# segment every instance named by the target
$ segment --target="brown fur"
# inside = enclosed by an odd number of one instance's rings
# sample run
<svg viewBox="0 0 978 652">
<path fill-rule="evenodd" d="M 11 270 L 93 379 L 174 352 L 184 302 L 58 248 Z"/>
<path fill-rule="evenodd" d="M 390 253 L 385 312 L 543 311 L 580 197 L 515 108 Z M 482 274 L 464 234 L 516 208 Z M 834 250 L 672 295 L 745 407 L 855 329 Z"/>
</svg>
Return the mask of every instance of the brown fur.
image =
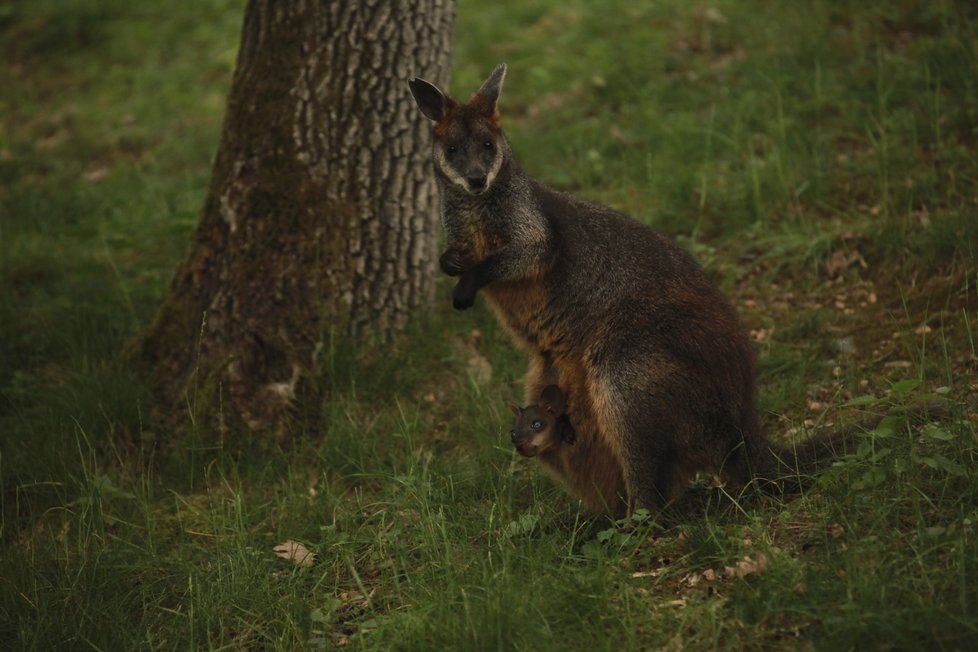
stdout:
<svg viewBox="0 0 978 652">
<path fill-rule="evenodd" d="M 570 493 L 579 498 L 587 509 L 595 513 L 607 513 L 619 518 L 627 514 L 627 492 L 620 466 L 616 458 L 603 439 L 594 432 L 585 430 L 579 435 L 573 446 L 563 445 L 538 457 L 549 473 L 565 485 Z"/>
<path fill-rule="evenodd" d="M 547 404 L 545 413 L 541 405 L 533 404 L 526 408 L 515 409 L 517 419 L 513 432 L 513 441 L 522 454 L 526 454 L 524 444 L 532 441 L 532 453 L 548 472 L 567 487 L 568 491 L 579 498 L 587 509 L 596 513 L 609 513 L 618 517 L 624 516 L 627 510 L 627 493 L 622 472 L 616 457 L 606 444 L 586 422 L 583 411 L 575 410 L 575 418 L 586 427 L 579 431 L 568 422 L 571 404 L 564 400 L 561 412 L 555 413 Z M 546 425 L 541 435 L 529 431 L 527 421 L 536 417 L 544 418 Z M 546 389 L 554 390 L 556 386 L 550 386 Z M 577 400 L 585 400 L 579 394 Z M 537 400 L 542 404 L 543 396 Z"/>
</svg>

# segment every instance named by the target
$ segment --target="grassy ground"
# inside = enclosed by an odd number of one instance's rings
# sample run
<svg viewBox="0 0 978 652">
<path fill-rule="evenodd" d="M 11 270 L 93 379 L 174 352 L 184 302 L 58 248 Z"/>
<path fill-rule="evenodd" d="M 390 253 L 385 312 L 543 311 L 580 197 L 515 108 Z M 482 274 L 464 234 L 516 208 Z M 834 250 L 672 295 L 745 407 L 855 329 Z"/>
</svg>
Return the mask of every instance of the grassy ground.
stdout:
<svg viewBox="0 0 978 652">
<path fill-rule="evenodd" d="M 335 351 L 322 384 L 331 400 L 308 406 L 318 417 L 287 451 L 245 434 L 230 442 L 159 430 L 149 418 L 152 402 L 121 360 L 120 351 L 152 318 L 197 217 L 215 148 L 243 10 L 240 2 L 0 1 L 0 508 L 0 647 L 7 649 L 251 648 L 486 649 L 973 649 L 978 643 L 978 356 L 978 12 L 967 2 L 746 2 L 461 2 L 453 88 L 465 95 L 502 59 L 511 65 L 502 103 L 505 125 L 526 168 L 543 180 L 623 209 L 669 233 L 694 251 L 738 305 L 760 350 L 762 407 L 768 432 L 779 438 L 858 419 L 865 409 L 900 409 L 923 397 L 944 401 L 947 414 L 922 426 L 898 415 L 862 437 L 862 444 L 799 496 L 716 496 L 703 488 L 649 526 L 626 532 L 581 515 L 561 490 L 508 447 L 506 401 L 517 399 L 524 361 L 484 307 L 453 315 L 445 282 L 441 306 L 384 353 Z M 278 558 L 272 548 L 290 539 L 317 555 L 311 566 Z"/>
</svg>

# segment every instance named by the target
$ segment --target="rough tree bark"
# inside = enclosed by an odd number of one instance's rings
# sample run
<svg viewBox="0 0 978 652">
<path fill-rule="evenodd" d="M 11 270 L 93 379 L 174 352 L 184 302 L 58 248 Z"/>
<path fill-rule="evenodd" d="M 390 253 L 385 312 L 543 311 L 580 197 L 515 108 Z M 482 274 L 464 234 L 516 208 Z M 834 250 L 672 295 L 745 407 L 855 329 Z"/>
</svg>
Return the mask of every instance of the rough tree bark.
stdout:
<svg viewBox="0 0 978 652">
<path fill-rule="evenodd" d="M 400 0 L 377 2 L 251 0 L 247 6 L 224 126 L 200 223 L 158 316 L 135 352 L 165 404 L 186 411 L 188 392 L 207 397 L 223 419 L 257 428 L 282 428 L 298 383 L 310 368 L 327 332 L 354 337 L 390 334 L 402 326 L 411 310 L 432 300 L 438 223 L 436 189 L 431 171 L 428 126 L 411 99 L 406 80 L 416 75 L 447 82 L 455 13 L 455 0 Z"/>
</svg>

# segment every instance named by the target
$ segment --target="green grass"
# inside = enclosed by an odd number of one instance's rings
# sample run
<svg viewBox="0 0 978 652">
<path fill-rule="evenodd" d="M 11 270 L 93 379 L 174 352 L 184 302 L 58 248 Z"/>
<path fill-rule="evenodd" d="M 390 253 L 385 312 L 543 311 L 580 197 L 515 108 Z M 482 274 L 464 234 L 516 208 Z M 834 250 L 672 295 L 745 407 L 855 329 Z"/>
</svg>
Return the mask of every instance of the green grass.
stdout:
<svg viewBox="0 0 978 652">
<path fill-rule="evenodd" d="M 866 409 L 899 409 L 929 395 L 946 403 L 946 415 L 924 425 L 899 417 L 860 437 L 860 448 L 824 473 L 801 496 L 718 496 L 703 488 L 649 525 L 624 531 L 578 513 L 571 499 L 508 445 L 508 402 L 518 398 L 524 359 L 485 307 L 454 315 L 442 285 L 439 305 L 382 352 L 337 342 L 322 355 L 322 375 L 303 396 L 301 429 L 285 448 L 254 433 L 170 432 L 153 420 L 153 400 L 123 361 L 122 350 L 151 321 L 196 224 L 217 142 L 243 11 L 242 2 L 45 1 L 0 3 L 0 588 L 0 646 L 4 649 L 262 648 L 461 649 L 972 649 L 978 642 L 978 379 L 978 13 L 967 2 L 678 2 L 460 3 L 452 90 L 465 97 L 500 60 L 510 65 L 501 105 L 504 124 L 525 167 L 544 181 L 623 209 L 676 237 L 699 257 L 734 301 L 758 340 L 761 406 L 772 437 L 858 420 Z M 271 551 L 288 538 L 317 554 L 314 566 L 298 566 Z M 853 251 L 852 265 L 832 271 L 833 261 Z"/>
</svg>

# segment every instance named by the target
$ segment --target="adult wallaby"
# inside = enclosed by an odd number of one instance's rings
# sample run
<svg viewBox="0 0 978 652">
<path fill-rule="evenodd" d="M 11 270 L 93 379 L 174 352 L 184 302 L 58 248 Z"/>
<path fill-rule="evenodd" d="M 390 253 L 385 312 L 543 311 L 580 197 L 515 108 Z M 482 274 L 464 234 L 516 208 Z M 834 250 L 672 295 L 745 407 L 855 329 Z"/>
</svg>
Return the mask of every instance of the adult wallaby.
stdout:
<svg viewBox="0 0 978 652">
<path fill-rule="evenodd" d="M 538 459 L 547 470 L 565 484 L 573 494 L 579 497 L 587 508 L 595 512 L 607 512 L 622 516 L 627 506 L 625 501 L 627 494 L 620 466 L 611 451 L 601 439 L 591 436 L 578 439 L 566 412 L 566 402 L 563 394 L 557 386 L 549 385 L 542 390 L 538 403 L 524 407 L 510 406 L 516 418 L 511 435 L 512 442 L 521 455 Z"/>
<path fill-rule="evenodd" d="M 532 356 L 525 381 L 526 403 L 532 403 L 548 385 L 559 385 L 567 399 L 568 414 L 581 449 L 606 450 L 622 474 L 627 495 L 627 511 L 642 507 L 654 510 L 680 495 L 696 470 L 712 471 L 739 485 L 755 476 L 770 477 L 806 464 L 828 449 L 830 441 L 810 441 L 794 450 L 776 447 L 762 435 L 755 407 L 754 351 L 735 310 L 689 254 L 663 235 L 617 211 L 556 191 L 530 178 L 518 165 L 500 125 L 497 103 L 507 67 L 500 64 L 466 104 L 455 100 L 424 79 L 411 80 L 410 89 L 422 113 L 434 122 L 433 160 L 440 186 L 447 248 L 440 260 L 442 271 L 460 278 L 453 291 L 453 303 L 458 310 L 470 307 L 480 289 L 501 321 Z M 587 475 L 591 464 L 605 464 L 601 457 L 578 456 L 576 474 Z"/>
</svg>

